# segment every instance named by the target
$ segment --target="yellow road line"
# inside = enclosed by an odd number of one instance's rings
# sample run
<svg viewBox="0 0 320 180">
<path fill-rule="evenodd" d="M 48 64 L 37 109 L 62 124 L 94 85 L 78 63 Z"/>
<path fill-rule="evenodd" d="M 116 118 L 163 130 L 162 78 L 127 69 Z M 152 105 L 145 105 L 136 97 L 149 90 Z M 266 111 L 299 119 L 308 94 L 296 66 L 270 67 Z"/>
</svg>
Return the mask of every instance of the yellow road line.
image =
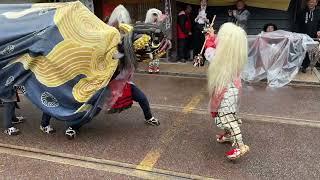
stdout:
<svg viewBox="0 0 320 180">
<path fill-rule="evenodd" d="M 149 152 L 148 153 L 145 157 L 136 168 L 136 169 L 148 171 L 151 171 L 157 161 L 160 157 L 161 156 L 161 152 L 157 149 L 156 150 L 152 150 Z"/>
<path fill-rule="evenodd" d="M 183 108 L 183 113 L 189 113 L 193 111 L 198 105 L 203 98 L 203 95 L 200 95 L 193 97 L 189 103 Z"/>
<path fill-rule="evenodd" d="M 204 97 L 202 94 L 200 95 L 194 96 L 189 102 L 182 110 L 183 114 L 177 117 L 174 121 L 172 128 L 169 129 L 163 134 L 159 140 L 159 144 L 156 149 L 153 149 L 148 152 L 145 157 L 139 164 L 136 169 L 140 170 L 151 171 L 159 159 L 161 155 L 161 154 L 165 149 L 173 140 L 176 135 L 182 130 L 181 125 L 183 125 L 184 121 L 186 118 L 182 116 L 192 112 L 198 105 Z"/>
</svg>

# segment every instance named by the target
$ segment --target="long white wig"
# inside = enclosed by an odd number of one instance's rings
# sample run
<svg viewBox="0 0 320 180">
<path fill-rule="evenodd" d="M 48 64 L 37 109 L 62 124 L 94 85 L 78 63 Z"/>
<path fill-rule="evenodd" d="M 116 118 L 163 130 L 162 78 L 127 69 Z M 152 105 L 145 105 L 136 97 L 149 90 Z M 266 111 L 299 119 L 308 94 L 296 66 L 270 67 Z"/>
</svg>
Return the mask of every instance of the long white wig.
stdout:
<svg viewBox="0 0 320 180">
<path fill-rule="evenodd" d="M 240 27 L 239 27 L 232 23 L 224 23 L 220 29 L 217 37 L 218 43 L 215 55 L 211 61 L 207 72 L 208 78 L 208 89 L 210 94 L 214 93 L 218 93 L 225 88 L 234 80 L 239 76 L 243 68 L 247 61 L 248 57 L 248 51 L 247 36 L 244 30 Z"/>
<path fill-rule="evenodd" d="M 161 19 L 159 18 L 161 18 L 163 14 L 162 13 L 159 9 L 153 8 L 151 10 L 150 8 L 147 12 L 145 20 L 145 23 L 154 23 L 153 14 L 157 14 L 158 18 L 158 22 L 155 23 L 161 22 L 160 21 Z"/>
<path fill-rule="evenodd" d="M 131 23 L 131 19 L 128 11 L 124 6 L 120 4 L 120 5 L 117 6 L 113 11 L 109 19 L 108 24 L 109 25 L 113 26 L 118 23 L 132 24 Z"/>
</svg>

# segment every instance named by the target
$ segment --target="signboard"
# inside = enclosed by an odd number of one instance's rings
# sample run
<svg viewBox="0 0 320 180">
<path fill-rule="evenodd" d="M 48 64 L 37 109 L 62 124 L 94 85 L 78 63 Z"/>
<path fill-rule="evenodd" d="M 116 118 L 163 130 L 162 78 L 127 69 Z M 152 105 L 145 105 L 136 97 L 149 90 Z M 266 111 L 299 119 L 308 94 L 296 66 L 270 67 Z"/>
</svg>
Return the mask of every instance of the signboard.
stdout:
<svg viewBox="0 0 320 180">
<path fill-rule="evenodd" d="M 262 8 L 280 10 L 284 10 L 284 11 L 288 10 L 289 4 L 290 4 L 290 0 L 247 0 L 245 1 L 248 6 Z M 208 5 L 211 6 L 227 6 L 234 5 L 236 1 L 237 0 L 208 0 Z M 199 4 L 199 0 L 178 0 L 176 1 L 192 4 Z"/>
</svg>

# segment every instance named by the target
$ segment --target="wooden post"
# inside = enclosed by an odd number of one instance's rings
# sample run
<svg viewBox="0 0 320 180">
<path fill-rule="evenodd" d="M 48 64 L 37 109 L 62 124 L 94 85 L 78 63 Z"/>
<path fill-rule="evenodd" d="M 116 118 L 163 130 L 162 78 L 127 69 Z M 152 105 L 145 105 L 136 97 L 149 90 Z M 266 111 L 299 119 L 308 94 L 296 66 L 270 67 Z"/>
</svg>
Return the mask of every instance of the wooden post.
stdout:
<svg viewBox="0 0 320 180">
<path fill-rule="evenodd" d="M 176 0 L 171 0 L 172 16 L 172 40 L 171 38 L 172 43 L 172 47 L 170 55 L 171 61 L 174 59 L 175 61 L 177 58 L 177 30 L 176 26 L 177 22 L 177 14 L 178 14 L 176 6 Z"/>
</svg>

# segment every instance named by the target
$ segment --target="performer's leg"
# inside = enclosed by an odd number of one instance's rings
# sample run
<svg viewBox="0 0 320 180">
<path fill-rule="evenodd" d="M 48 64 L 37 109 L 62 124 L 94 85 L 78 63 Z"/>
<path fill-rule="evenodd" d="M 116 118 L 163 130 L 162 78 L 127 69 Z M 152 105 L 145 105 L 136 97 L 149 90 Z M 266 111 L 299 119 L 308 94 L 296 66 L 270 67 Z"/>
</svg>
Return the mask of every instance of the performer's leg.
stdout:
<svg viewBox="0 0 320 180">
<path fill-rule="evenodd" d="M 45 113 L 42 114 L 41 126 L 45 127 L 49 125 L 50 123 L 51 116 Z"/>
<path fill-rule="evenodd" d="M 156 73 L 160 72 L 160 60 L 159 59 L 155 59 L 154 61 L 153 59 L 154 65 L 154 69 Z"/>
<path fill-rule="evenodd" d="M 40 130 L 45 133 L 50 134 L 54 133 L 56 131 L 50 126 L 50 122 L 51 116 L 45 113 L 43 113 L 42 118 L 40 125 Z"/>
<path fill-rule="evenodd" d="M 145 118 L 145 119 L 148 124 L 155 125 L 160 125 L 160 122 L 152 116 L 152 115 L 149 103 L 147 97 L 145 95 L 139 88 L 132 84 L 131 86 L 132 96 L 133 100 L 139 103 L 140 106 L 143 111 Z"/>
<path fill-rule="evenodd" d="M 15 106 L 14 102 L 5 102 L 4 105 L 4 118 L 3 116 L 4 122 L 4 127 L 7 129 L 13 127 L 12 119 L 14 118 L 15 108 Z"/>
<path fill-rule="evenodd" d="M 5 133 L 9 135 L 16 135 L 20 133 L 19 129 L 15 128 L 13 125 L 12 121 L 15 115 L 15 102 L 4 102 L 4 114 L 3 119 L 4 121 Z"/>
<path fill-rule="evenodd" d="M 154 58 L 152 53 L 149 53 L 150 63 L 149 61 L 148 71 L 149 73 L 153 73 L 155 69 L 153 68 L 155 68 L 154 65 L 154 61 L 153 63 Z"/>
<path fill-rule="evenodd" d="M 219 112 L 217 118 L 220 120 L 217 122 L 217 126 L 223 129 L 228 136 L 235 147 L 235 148 L 230 151 L 226 153 L 227 158 L 232 159 L 230 160 L 236 159 L 245 154 L 249 151 L 249 147 L 248 146 L 244 144 L 240 128 L 242 121 L 237 117 L 236 113 L 227 113 Z"/>
<path fill-rule="evenodd" d="M 149 63 L 148 67 L 148 71 L 149 73 L 153 73 L 154 70 L 153 61 L 152 59 Z"/>
<path fill-rule="evenodd" d="M 138 88 L 134 85 L 132 83 L 131 87 L 132 95 L 133 100 L 139 103 L 140 106 L 143 111 L 145 118 L 145 119 L 149 119 L 152 118 L 152 115 L 149 103 L 147 98 L 143 92 Z"/>
<path fill-rule="evenodd" d="M 231 142 L 232 140 L 233 144 L 237 146 L 242 145 L 244 144 L 242 138 L 242 136 L 239 123 L 238 124 L 238 119 L 235 114 L 236 113 L 229 113 L 231 114 L 224 115 L 221 117 L 220 117 L 222 120 L 224 129 L 229 135 L 230 133 Z"/>
<path fill-rule="evenodd" d="M 25 118 L 22 116 L 16 116 L 15 110 L 14 111 L 13 115 L 14 114 L 12 121 L 13 124 L 19 124 L 24 122 Z M 17 102 L 15 102 L 15 109 L 17 108 Z"/>
</svg>

